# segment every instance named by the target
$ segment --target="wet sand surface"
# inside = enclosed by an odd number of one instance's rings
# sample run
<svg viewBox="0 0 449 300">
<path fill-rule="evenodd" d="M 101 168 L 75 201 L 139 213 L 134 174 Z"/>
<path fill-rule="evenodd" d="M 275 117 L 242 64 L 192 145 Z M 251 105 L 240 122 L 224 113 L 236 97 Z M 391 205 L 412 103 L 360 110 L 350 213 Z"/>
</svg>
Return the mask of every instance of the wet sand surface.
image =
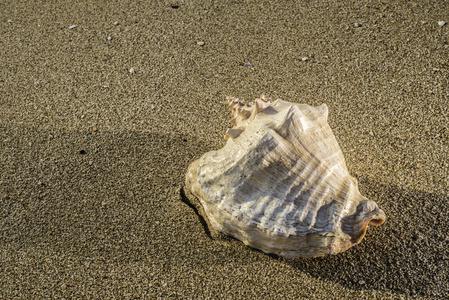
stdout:
<svg viewBox="0 0 449 300">
<path fill-rule="evenodd" d="M 221 298 L 236 299 L 373 299 L 442 298 L 449 293 L 449 167 L 449 25 L 438 25 L 439 20 L 449 22 L 449 1 L 214 1 L 66 1 L 38 2 L 5 0 L 0 7 L 0 299 L 82 298 L 89 299 Z M 362 243 L 341 254 L 311 259 L 284 259 L 254 250 L 233 239 L 211 236 L 194 209 L 183 201 L 181 190 L 187 165 L 207 151 L 222 147 L 230 116 L 224 103 L 227 95 L 249 100 L 261 95 L 311 105 L 328 104 L 330 125 L 341 147 L 351 174 L 359 180 L 360 191 L 383 208 L 389 219 L 380 227 L 370 227 Z"/>
</svg>

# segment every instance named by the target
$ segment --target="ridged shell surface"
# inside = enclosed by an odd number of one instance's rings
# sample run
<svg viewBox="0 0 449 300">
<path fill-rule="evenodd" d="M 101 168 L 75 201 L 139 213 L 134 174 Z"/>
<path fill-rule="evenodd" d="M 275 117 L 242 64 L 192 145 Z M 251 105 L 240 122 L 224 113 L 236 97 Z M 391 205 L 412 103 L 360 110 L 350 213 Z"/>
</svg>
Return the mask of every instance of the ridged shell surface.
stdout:
<svg viewBox="0 0 449 300">
<path fill-rule="evenodd" d="M 249 104 L 234 98 L 227 99 L 232 115 L 231 123 L 235 126 L 226 134 L 227 143 L 221 150 L 208 152 L 191 164 L 186 175 L 186 186 L 201 202 L 210 224 L 217 230 L 240 240 L 252 247 L 266 252 L 288 257 L 300 256 L 309 257 L 339 253 L 360 242 L 366 233 L 367 225 L 381 225 L 385 219 L 385 214 L 375 203 L 360 194 L 356 179 L 349 174 L 342 152 L 327 122 L 328 109 L 325 104 L 317 107 L 278 100 L 272 103 L 262 97 L 253 104 Z"/>
</svg>

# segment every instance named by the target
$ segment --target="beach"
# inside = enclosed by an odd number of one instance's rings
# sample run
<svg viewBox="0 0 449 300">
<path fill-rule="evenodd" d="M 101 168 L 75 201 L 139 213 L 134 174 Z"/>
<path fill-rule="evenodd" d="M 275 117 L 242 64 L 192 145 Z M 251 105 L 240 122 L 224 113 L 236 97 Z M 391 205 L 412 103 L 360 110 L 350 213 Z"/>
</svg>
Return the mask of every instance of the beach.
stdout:
<svg viewBox="0 0 449 300">
<path fill-rule="evenodd" d="M 342 299 L 443 299 L 449 292 L 449 23 L 449 1 L 204 1 L 66 1 L 39 2 L 3 0 L 0 6 L 0 259 L 0 299 Z M 255 250 L 234 239 L 211 234 L 200 214 L 184 195 L 185 173 L 190 163 L 207 152 L 224 147 L 226 130 L 231 126 L 226 97 L 230 96 L 249 101 L 261 96 L 316 106 L 325 103 L 329 109 L 328 121 L 341 148 L 351 175 L 358 179 L 360 192 L 378 204 L 388 218 L 379 228 L 370 226 L 363 241 L 342 254 L 321 257 L 287 259 Z"/>
</svg>

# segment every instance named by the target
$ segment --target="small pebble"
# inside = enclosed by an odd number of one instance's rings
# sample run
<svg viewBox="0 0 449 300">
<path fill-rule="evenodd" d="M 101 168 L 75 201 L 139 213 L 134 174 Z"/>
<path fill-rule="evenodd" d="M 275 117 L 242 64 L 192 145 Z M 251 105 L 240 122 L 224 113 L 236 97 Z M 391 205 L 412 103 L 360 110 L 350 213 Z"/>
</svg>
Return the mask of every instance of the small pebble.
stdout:
<svg viewBox="0 0 449 300">
<path fill-rule="evenodd" d="M 308 58 L 306 57 L 304 57 L 300 59 L 304 62 L 308 60 Z"/>
<path fill-rule="evenodd" d="M 206 45 L 204 44 L 206 43 L 202 41 L 198 41 L 197 44 L 197 45 L 202 46 Z"/>
<path fill-rule="evenodd" d="M 246 67 L 252 65 L 248 62 L 246 63 L 245 63 L 242 65 Z"/>
<path fill-rule="evenodd" d="M 365 284 L 365 281 L 364 280 L 360 280 L 359 283 L 361 285 Z"/>
<path fill-rule="evenodd" d="M 7 22 L 9 23 L 11 23 L 14 22 L 10 19 L 9 18 Z"/>
<path fill-rule="evenodd" d="M 354 26 L 357 27 L 362 27 L 362 24 L 358 23 L 354 23 Z"/>
<path fill-rule="evenodd" d="M 439 20 L 438 25 L 443 26 L 447 23 L 444 21 L 440 21 Z"/>
<path fill-rule="evenodd" d="M 135 69 L 133 68 L 132 67 L 129 71 L 130 74 L 135 74 Z"/>
<path fill-rule="evenodd" d="M 110 41 L 112 40 L 112 37 L 110 36 L 108 36 L 107 40 Z"/>
<path fill-rule="evenodd" d="M 77 28 L 76 27 L 76 25 L 72 25 L 68 28 L 71 29 Z"/>
<path fill-rule="evenodd" d="M 426 20 L 424 20 L 420 22 L 424 25 L 428 23 L 428 21 Z"/>
<path fill-rule="evenodd" d="M 120 24 L 117 20 L 115 23 L 114 21 L 114 25 L 117 26 Z"/>
</svg>

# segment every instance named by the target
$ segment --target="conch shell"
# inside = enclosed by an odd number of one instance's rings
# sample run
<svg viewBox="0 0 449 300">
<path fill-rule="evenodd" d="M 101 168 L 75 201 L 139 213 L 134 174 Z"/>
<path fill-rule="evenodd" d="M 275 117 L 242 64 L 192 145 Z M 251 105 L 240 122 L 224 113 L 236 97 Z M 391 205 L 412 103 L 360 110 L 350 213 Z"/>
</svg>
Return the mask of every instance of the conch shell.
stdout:
<svg viewBox="0 0 449 300">
<path fill-rule="evenodd" d="M 278 100 L 272 103 L 263 96 L 252 104 L 248 104 L 235 98 L 229 98 L 227 102 L 232 114 L 233 128 L 229 129 L 225 137 L 227 143 L 221 150 L 208 152 L 191 164 L 186 175 L 186 188 L 200 200 L 210 224 L 214 229 L 243 241 L 247 245 L 260 250 L 289 258 L 298 256 L 311 257 L 342 252 L 361 241 L 365 235 L 368 225 L 380 226 L 386 217 L 383 211 L 372 201 L 360 194 L 356 179 L 349 174 L 342 152 L 327 122 L 328 109 L 325 104 L 315 107 Z"/>
</svg>

